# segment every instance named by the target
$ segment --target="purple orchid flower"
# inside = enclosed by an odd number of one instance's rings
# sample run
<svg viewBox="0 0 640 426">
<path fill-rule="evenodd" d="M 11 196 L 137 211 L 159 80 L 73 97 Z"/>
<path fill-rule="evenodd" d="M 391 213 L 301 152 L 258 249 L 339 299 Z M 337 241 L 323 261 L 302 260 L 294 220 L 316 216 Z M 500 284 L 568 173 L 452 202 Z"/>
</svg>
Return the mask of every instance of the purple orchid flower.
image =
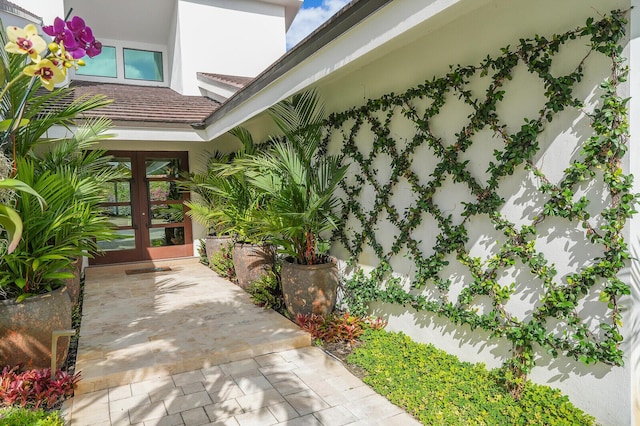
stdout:
<svg viewBox="0 0 640 426">
<path fill-rule="evenodd" d="M 88 57 L 92 58 L 100 54 L 102 50 L 102 43 L 96 40 L 95 40 L 87 47 L 86 52 Z"/>
<path fill-rule="evenodd" d="M 82 44 L 87 45 L 91 44 L 95 39 L 92 32 L 91 28 L 87 26 L 80 31 L 76 33 L 77 38 Z"/>
<path fill-rule="evenodd" d="M 95 39 L 91 28 L 86 25 L 84 20 L 78 16 L 74 16 L 70 20 L 66 22 L 59 18 L 55 18 L 53 25 L 43 27 L 43 31 L 54 38 L 54 42 L 63 44 L 67 52 L 75 59 L 79 59 L 85 56 L 94 57 L 101 53 L 102 48 L 102 44 Z"/>
<path fill-rule="evenodd" d="M 66 27 L 66 23 L 61 18 L 57 17 L 56 17 L 54 21 L 53 25 L 44 26 L 42 29 L 48 35 L 56 38 L 65 31 Z"/>
<path fill-rule="evenodd" d="M 86 25 L 83 19 L 77 16 L 73 16 L 71 20 L 66 22 L 67 28 L 73 32 L 75 34 L 77 34 L 86 28 Z"/>
</svg>

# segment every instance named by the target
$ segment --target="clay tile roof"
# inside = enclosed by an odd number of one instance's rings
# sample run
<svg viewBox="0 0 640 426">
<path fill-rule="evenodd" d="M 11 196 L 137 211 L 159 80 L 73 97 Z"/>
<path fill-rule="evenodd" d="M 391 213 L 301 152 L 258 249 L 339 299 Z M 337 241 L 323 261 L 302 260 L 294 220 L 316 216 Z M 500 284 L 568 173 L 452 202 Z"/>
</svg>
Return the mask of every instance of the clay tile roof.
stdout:
<svg viewBox="0 0 640 426">
<path fill-rule="evenodd" d="M 240 88 L 244 87 L 254 79 L 253 77 L 246 77 L 211 73 L 199 72 L 196 74 L 200 77 L 216 82 L 220 82 Z"/>
<path fill-rule="evenodd" d="M 99 116 L 105 116 L 115 121 L 186 124 L 201 124 L 214 111 L 219 107 L 220 103 L 202 96 L 185 96 L 165 87 L 136 86 L 123 84 L 103 83 L 76 80 L 72 82 L 70 86 L 73 90 L 71 95 L 74 99 L 83 96 L 101 94 L 114 101 L 113 103 L 85 114 L 86 117 Z"/>
</svg>

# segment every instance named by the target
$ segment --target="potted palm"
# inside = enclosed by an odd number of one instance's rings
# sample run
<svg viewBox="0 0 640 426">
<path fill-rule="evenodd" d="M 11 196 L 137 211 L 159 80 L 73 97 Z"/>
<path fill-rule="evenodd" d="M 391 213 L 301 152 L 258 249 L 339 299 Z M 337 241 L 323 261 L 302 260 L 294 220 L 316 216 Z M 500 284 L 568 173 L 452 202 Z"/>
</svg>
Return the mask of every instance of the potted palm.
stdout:
<svg viewBox="0 0 640 426">
<path fill-rule="evenodd" d="M 186 176 L 180 185 L 197 196 L 184 203 L 189 209 L 186 213 L 197 222 L 205 226 L 208 232 L 205 238 L 205 247 L 207 260 L 211 262 L 212 257 L 220 252 L 224 246 L 228 244 L 231 239 L 229 223 L 224 206 L 230 200 L 224 194 L 228 191 L 224 189 L 227 182 L 220 174 L 217 166 L 229 163 L 230 156 L 217 152 L 209 157 L 205 171 L 200 173 L 192 173 Z"/>
<path fill-rule="evenodd" d="M 0 340 L 0 364 L 28 363 L 34 366 L 47 367 L 50 363 L 51 332 L 55 330 L 70 328 L 73 297 L 77 299 L 79 288 L 67 287 L 67 280 L 75 279 L 75 264 L 84 256 L 90 257 L 100 252 L 95 239 L 107 240 L 113 237 L 112 228 L 106 215 L 101 213 L 98 204 L 107 199 L 103 190 L 103 180 L 116 175 L 106 163 L 107 157 L 99 157 L 101 150 L 87 151 L 88 143 L 75 139 L 73 143 L 62 145 L 43 157 L 36 156 L 16 159 L 17 179 L 33 188 L 46 201 L 46 207 L 41 209 L 37 197 L 28 193 L 24 194 L 16 201 L 16 208 L 23 220 L 22 238 L 13 252 L 4 254 L 0 259 L 0 289 L 4 299 L 1 303 L 0 335 L 4 334 Z M 57 157 L 54 153 L 61 153 L 66 147 L 82 147 L 72 157 Z M 57 362 L 61 365 L 66 357 L 67 337 L 61 343 Z M 101 134 L 101 130 L 93 125 L 91 133 Z"/>
<path fill-rule="evenodd" d="M 232 228 L 234 235 L 234 242 L 232 254 L 236 279 L 239 286 L 246 290 L 256 281 L 265 276 L 272 268 L 274 261 L 274 254 L 273 246 L 265 242 L 258 226 L 257 218 L 260 210 L 270 202 L 263 192 L 257 190 L 246 178 L 242 164 L 248 158 L 264 150 L 264 144 L 260 150 L 248 130 L 238 126 L 229 132 L 242 143 L 241 149 L 235 153 L 231 162 L 219 169 L 220 174 L 226 181 L 228 190 L 225 194 L 229 203 L 225 204 L 227 211 L 227 216 L 231 218 Z"/>
<path fill-rule="evenodd" d="M 246 129 L 238 127 L 229 132 L 241 142 L 241 149 L 230 155 L 215 154 L 209 159 L 206 172 L 199 174 L 192 174 L 183 185 L 200 197 L 185 203 L 191 210 L 187 213 L 196 220 L 213 230 L 217 237 L 222 236 L 222 241 L 216 244 L 216 249 L 221 250 L 223 244 L 233 244 L 232 256 L 237 284 L 244 289 L 248 288 L 252 282 L 260 278 L 273 264 L 273 251 L 270 246 L 264 244 L 256 226 L 255 214 L 263 206 L 264 196 L 251 186 L 238 166 L 243 160 L 259 151 L 250 134 Z M 210 259 L 214 252 L 206 254 Z M 210 236 L 207 241 L 214 240 Z"/>
<path fill-rule="evenodd" d="M 319 103 L 315 92 L 306 92 L 282 102 L 271 108 L 270 113 L 284 136 L 272 139 L 271 148 L 249 158 L 244 163 L 246 176 L 249 182 L 270 200 L 259 210 L 257 223 L 264 235 L 269 235 L 272 241 L 285 256 L 281 272 L 282 288 L 287 309 L 293 314 L 326 314 L 331 312 L 335 305 L 338 281 L 337 265 L 328 255 L 329 244 L 321 238 L 339 225 L 339 219 L 335 212 L 340 203 L 334 193 L 348 169 L 334 156 L 318 156 L 318 148 L 321 138 L 324 109 Z"/>
<path fill-rule="evenodd" d="M 73 32 L 64 21 L 59 20 L 61 24 L 51 29 L 54 40 L 48 47 L 32 24 L 24 28 L 9 27 L 6 33 L 0 30 L 0 43 L 6 48 L 0 55 L 0 80 L 3 86 L 0 95 L 0 148 L 5 156 L 12 159 L 10 176 L 24 186 L 33 188 L 34 192 L 22 192 L 10 202 L 22 220 L 22 238 L 3 249 L 0 258 L 0 365 L 21 364 L 42 368 L 50 366 L 51 330 L 69 328 L 71 324 L 71 301 L 63 281 L 73 274 L 68 271 L 76 258 L 94 252 L 93 237 L 110 231 L 107 222 L 103 221 L 95 208 L 100 188 L 95 176 L 83 179 L 80 170 L 63 160 L 57 170 L 47 170 L 45 159 L 35 154 L 34 147 L 53 125 L 69 126 L 77 115 L 109 103 L 104 97 L 78 99 L 72 102 L 59 102 L 69 97 L 69 89 L 56 89 L 54 85 L 63 81 L 67 68 L 80 65 L 78 57 L 91 50 L 93 56 L 100 52 L 99 43 Z M 63 34 L 76 37 L 78 50 L 64 50 L 58 45 Z M 61 340 L 57 365 L 64 361 L 68 343 Z M 73 20 L 75 30 L 80 30 L 80 17 Z M 42 86 L 48 91 L 39 91 Z"/>
</svg>

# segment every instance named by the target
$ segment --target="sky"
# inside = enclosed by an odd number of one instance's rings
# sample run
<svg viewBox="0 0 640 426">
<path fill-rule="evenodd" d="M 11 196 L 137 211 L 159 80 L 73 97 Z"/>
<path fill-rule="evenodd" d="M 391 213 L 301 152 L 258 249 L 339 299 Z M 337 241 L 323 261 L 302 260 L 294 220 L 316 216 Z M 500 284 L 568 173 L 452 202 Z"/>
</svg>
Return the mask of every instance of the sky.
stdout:
<svg viewBox="0 0 640 426">
<path fill-rule="evenodd" d="M 287 50 L 291 48 L 314 30 L 332 16 L 343 7 L 351 1 L 349 0 L 304 0 L 303 4 L 287 33 Z"/>
</svg>

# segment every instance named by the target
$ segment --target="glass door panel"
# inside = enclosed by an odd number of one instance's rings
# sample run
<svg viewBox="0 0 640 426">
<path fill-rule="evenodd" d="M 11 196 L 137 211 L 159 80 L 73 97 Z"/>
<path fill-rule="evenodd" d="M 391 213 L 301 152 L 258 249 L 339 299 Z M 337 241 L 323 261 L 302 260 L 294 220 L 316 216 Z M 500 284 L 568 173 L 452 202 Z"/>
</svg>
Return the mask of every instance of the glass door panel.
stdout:
<svg viewBox="0 0 640 426">
<path fill-rule="evenodd" d="M 98 241 L 98 246 L 107 251 L 132 250 L 136 248 L 135 228 L 133 219 L 134 205 L 132 167 L 132 162 L 130 157 L 114 157 L 110 163 L 113 168 L 121 169 L 125 176 L 123 180 L 114 181 L 106 183 L 104 189 L 107 195 L 109 201 L 102 206 L 109 216 L 111 222 L 117 229 L 118 237 L 112 241 Z"/>
<path fill-rule="evenodd" d="M 98 264 L 125 262 L 189 256 L 193 255 L 191 224 L 185 212 L 184 202 L 189 196 L 188 192 L 180 192 L 179 181 L 181 172 L 188 169 L 187 152 L 129 152 L 117 151 L 110 154 L 115 156 L 112 162 L 113 166 L 124 168 L 128 178 L 108 183 L 106 190 L 109 196 L 109 202 L 103 204 L 117 230 L 119 237 L 113 241 L 98 241 L 99 246 L 105 250 L 107 254 L 90 262 Z"/>
</svg>

